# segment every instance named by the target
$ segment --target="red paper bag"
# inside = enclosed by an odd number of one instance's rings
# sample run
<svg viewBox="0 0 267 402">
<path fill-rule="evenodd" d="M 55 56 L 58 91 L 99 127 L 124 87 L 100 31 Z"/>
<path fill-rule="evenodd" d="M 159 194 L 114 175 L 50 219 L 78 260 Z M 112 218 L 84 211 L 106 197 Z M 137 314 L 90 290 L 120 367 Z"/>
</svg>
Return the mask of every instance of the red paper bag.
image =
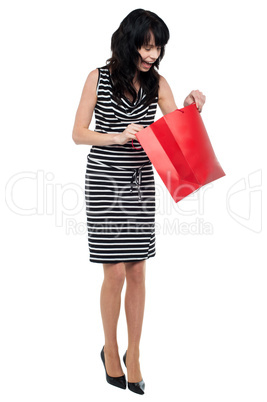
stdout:
<svg viewBox="0 0 267 402">
<path fill-rule="evenodd" d="M 180 109 L 178 109 L 164 116 L 146 128 L 137 133 L 136 136 L 171 195 L 175 202 L 177 202 L 197 190 L 204 185 L 224 176 L 225 174 L 216 157 L 201 117 L 195 103 Z"/>
</svg>

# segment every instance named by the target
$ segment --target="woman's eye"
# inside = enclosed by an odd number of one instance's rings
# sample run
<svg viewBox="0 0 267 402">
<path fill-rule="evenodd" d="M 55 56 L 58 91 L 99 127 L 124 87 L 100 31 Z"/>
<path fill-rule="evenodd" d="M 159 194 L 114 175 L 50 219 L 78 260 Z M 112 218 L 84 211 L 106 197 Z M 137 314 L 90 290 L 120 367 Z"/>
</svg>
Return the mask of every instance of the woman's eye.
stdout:
<svg viewBox="0 0 267 402">
<path fill-rule="evenodd" d="M 149 48 L 145 48 L 146 51 L 150 51 L 152 49 L 150 46 Z M 162 47 L 161 48 L 160 46 L 156 48 L 158 49 L 156 50 L 161 51 Z"/>
</svg>

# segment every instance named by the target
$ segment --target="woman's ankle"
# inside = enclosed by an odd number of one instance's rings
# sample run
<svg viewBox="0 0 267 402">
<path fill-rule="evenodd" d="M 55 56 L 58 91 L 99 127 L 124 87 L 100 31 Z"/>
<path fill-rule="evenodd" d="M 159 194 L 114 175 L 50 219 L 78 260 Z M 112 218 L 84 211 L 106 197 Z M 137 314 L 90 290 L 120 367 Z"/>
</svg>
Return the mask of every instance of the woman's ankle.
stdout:
<svg viewBox="0 0 267 402">
<path fill-rule="evenodd" d="M 113 343 L 105 343 L 104 348 L 105 355 L 106 354 L 111 356 L 113 355 L 117 355 L 118 353 L 118 345 Z"/>
</svg>

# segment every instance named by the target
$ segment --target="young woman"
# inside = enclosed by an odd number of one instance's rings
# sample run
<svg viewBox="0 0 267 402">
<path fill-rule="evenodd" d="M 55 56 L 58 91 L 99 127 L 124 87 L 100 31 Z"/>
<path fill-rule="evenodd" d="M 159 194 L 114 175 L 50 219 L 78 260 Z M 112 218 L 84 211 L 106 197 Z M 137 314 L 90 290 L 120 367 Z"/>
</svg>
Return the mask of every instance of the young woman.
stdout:
<svg viewBox="0 0 267 402">
<path fill-rule="evenodd" d="M 73 139 L 76 144 L 84 144 L 92 146 L 87 157 L 87 166 L 85 178 L 85 188 L 88 240 L 91 262 L 103 264 L 104 276 L 100 300 L 105 342 L 101 355 L 105 369 L 107 381 L 111 384 L 126 389 L 126 381 L 120 361 L 117 340 L 117 326 L 120 310 L 122 289 L 126 278 L 125 310 L 128 330 L 128 347 L 123 359 L 127 368 L 128 388 L 134 392 L 143 394 L 145 385 L 141 373 L 139 361 L 139 350 L 145 303 L 145 276 L 146 260 L 155 256 L 155 187 L 152 164 L 136 138 L 136 133 L 154 122 L 157 104 L 164 115 L 177 109 L 172 92 L 167 82 L 157 71 L 169 38 L 169 30 L 161 18 L 149 11 L 138 9 L 131 12 L 122 22 L 112 37 L 111 44 L 112 56 L 104 67 L 96 69 L 89 73 L 85 83 L 76 115 L 73 131 Z M 200 91 L 194 90 L 185 98 L 184 107 L 195 102 L 200 113 L 205 102 L 205 97 Z M 96 123 L 95 131 L 88 129 L 94 112 Z"/>
</svg>

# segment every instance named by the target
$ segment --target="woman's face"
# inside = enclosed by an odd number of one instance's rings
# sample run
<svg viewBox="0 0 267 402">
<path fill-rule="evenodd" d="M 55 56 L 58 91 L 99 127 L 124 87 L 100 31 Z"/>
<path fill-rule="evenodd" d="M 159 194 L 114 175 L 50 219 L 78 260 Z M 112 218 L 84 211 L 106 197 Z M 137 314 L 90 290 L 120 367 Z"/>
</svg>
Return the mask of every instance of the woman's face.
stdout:
<svg viewBox="0 0 267 402">
<path fill-rule="evenodd" d="M 145 45 L 142 46 L 138 51 L 141 57 L 139 60 L 137 67 L 139 71 L 146 72 L 151 68 L 153 63 L 157 60 L 160 55 L 161 51 L 161 47 L 157 47 L 155 44 L 155 39 L 153 33 L 151 32 L 149 44 Z"/>
</svg>

